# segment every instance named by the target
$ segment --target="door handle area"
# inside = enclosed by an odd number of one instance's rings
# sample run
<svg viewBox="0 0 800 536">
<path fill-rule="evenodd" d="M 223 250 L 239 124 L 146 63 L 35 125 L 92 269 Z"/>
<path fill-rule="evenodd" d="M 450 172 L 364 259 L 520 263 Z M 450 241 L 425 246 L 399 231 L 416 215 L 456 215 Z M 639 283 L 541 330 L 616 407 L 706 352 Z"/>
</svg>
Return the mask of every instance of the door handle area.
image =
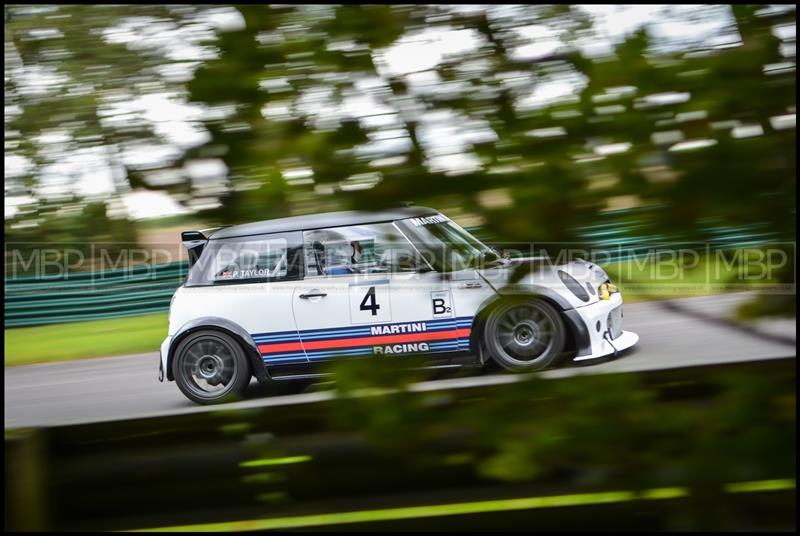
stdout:
<svg viewBox="0 0 800 536">
<path fill-rule="evenodd" d="M 482 284 L 479 282 L 468 282 L 470 283 L 465 283 L 457 286 L 459 287 L 456 288 L 463 289 L 473 289 L 482 288 Z"/>
<path fill-rule="evenodd" d="M 300 294 L 299 297 L 303 299 L 307 299 L 317 297 L 326 297 L 328 293 L 320 292 L 311 292 L 304 294 Z"/>
</svg>

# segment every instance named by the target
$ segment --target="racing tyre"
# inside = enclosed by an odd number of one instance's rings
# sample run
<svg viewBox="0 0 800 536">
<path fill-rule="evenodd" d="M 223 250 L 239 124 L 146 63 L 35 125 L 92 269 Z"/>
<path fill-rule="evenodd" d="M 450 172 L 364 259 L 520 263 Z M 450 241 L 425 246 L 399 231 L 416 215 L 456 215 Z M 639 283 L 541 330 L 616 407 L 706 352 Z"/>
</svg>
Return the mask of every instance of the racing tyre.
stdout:
<svg viewBox="0 0 800 536">
<path fill-rule="evenodd" d="M 173 375 L 180 390 L 187 397 L 198 404 L 212 404 L 232 401 L 241 398 L 251 378 L 247 359 L 241 346 L 231 336 L 216 330 L 205 330 L 188 335 L 177 347 L 172 365 Z"/>
<path fill-rule="evenodd" d="M 515 372 L 527 372 L 541 370 L 554 365 L 559 361 L 563 354 L 566 341 L 566 328 L 562 317 L 553 306 L 543 300 L 533 299 L 521 301 L 516 300 L 503 303 L 492 312 L 486 322 L 484 330 L 484 343 L 488 353 L 496 363 L 507 370 Z"/>
</svg>

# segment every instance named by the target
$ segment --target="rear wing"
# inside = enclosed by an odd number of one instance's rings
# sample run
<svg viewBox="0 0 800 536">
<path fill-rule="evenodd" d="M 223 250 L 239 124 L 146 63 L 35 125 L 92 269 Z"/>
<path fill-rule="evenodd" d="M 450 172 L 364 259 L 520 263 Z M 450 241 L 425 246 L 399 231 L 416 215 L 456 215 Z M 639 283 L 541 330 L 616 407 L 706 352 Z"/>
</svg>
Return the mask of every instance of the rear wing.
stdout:
<svg viewBox="0 0 800 536">
<path fill-rule="evenodd" d="M 188 253 L 190 267 L 196 263 L 200 256 L 208 240 L 203 231 L 183 231 L 181 234 L 181 240 Z"/>
<path fill-rule="evenodd" d="M 189 263 L 190 267 L 196 263 L 200 256 L 209 239 L 209 236 L 214 232 L 229 225 L 220 226 L 196 231 L 183 231 L 181 234 L 181 239 L 183 244 L 186 248 L 189 256 Z"/>
</svg>

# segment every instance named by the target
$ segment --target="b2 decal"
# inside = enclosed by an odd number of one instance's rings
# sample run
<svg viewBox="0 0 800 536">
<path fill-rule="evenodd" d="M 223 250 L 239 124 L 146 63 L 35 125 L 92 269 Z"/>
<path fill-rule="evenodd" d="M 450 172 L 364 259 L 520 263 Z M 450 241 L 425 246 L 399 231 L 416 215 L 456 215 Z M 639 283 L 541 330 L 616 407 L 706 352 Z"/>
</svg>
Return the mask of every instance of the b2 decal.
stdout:
<svg viewBox="0 0 800 536">
<path fill-rule="evenodd" d="M 442 291 L 435 291 L 431 292 L 431 301 L 433 316 L 433 318 L 438 318 L 453 317 L 453 311 L 451 303 L 451 298 L 449 289 Z"/>
</svg>

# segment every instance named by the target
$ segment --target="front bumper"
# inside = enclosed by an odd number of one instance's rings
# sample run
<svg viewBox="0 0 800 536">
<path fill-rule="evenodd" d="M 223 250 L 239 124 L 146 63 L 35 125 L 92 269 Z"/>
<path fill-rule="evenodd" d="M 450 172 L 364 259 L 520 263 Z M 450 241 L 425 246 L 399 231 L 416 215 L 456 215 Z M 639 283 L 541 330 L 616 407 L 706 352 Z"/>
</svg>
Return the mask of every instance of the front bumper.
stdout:
<svg viewBox="0 0 800 536">
<path fill-rule="evenodd" d="M 169 350 L 172 338 L 171 336 L 167 336 L 162 343 L 160 348 L 159 363 L 159 368 L 158 377 L 159 381 L 163 382 L 166 376 L 167 364 L 167 359 L 169 354 Z"/>
<path fill-rule="evenodd" d="M 632 347 L 638 342 L 639 336 L 635 333 L 622 330 L 622 294 L 616 293 L 611 295 L 609 300 L 601 300 L 592 304 L 581 307 L 575 309 L 585 324 L 589 334 L 590 344 L 590 352 L 583 355 L 576 356 L 573 361 L 580 361 L 608 356 Z"/>
</svg>

